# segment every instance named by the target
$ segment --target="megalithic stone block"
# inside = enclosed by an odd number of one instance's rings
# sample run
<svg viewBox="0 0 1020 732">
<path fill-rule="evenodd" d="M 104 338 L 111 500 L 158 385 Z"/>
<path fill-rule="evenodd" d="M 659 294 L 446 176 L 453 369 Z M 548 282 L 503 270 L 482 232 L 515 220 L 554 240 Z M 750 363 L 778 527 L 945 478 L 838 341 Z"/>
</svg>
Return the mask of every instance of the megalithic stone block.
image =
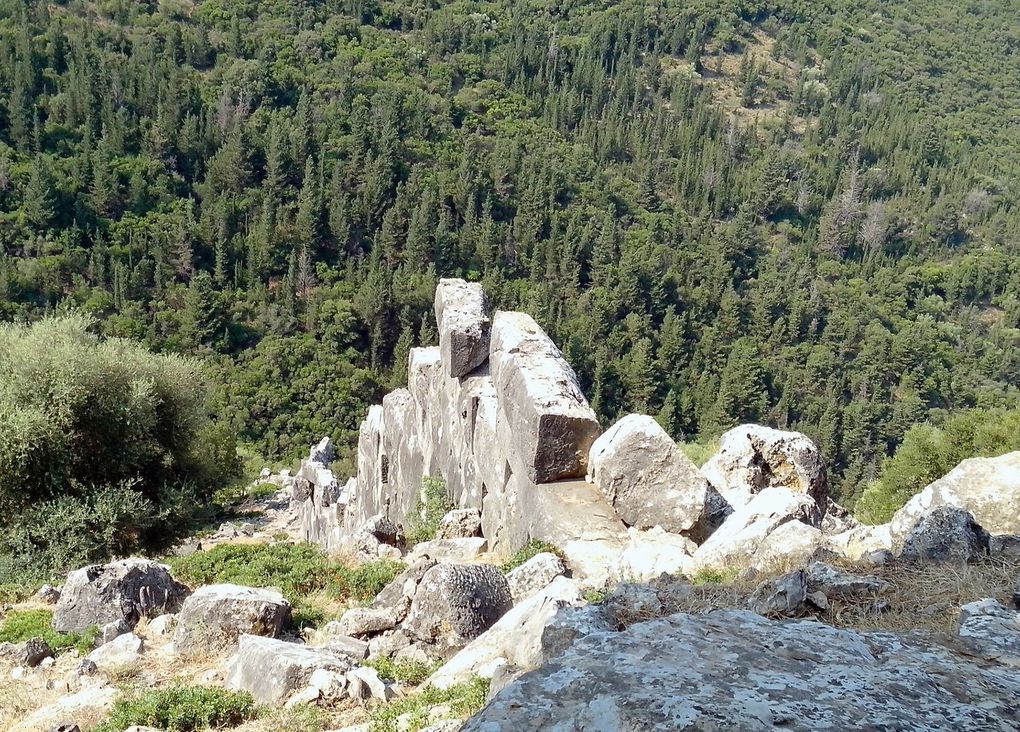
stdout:
<svg viewBox="0 0 1020 732">
<path fill-rule="evenodd" d="M 497 312 L 493 320 L 490 344 L 490 366 L 499 405 L 508 429 L 503 437 L 509 441 L 508 451 L 517 465 L 512 465 L 534 483 L 542 483 L 585 475 L 590 447 L 601 432 L 596 416 L 582 393 L 576 375 L 553 342 L 529 315 L 512 312 Z"/>
<path fill-rule="evenodd" d="M 439 332 L 440 349 L 445 370 L 450 377 L 460 377 L 468 374 L 486 361 L 489 351 L 490 325 L 489 307 L 486 295 L 480 284 L 467 282 L 461 279 L 441 279 L 436 289 L 434 309 Z"/>
</svg>

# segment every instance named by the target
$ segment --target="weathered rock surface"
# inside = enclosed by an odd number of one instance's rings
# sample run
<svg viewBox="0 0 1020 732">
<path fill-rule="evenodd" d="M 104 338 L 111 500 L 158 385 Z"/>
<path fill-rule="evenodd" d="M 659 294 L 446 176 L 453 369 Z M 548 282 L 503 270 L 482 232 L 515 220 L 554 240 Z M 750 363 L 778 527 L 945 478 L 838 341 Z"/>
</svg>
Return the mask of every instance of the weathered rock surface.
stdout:
<svg viewBox="0 0 1020 732">
<path fill-rule="evenodd" d="M 132 629 L 142 617 L 152 618 L 167 612 L 177 612 L 189 592 L 187 587 L 173 579 L 168 566 L 146 559 L 124 559 L 101 565 L 90 565 L 69 573 L 53 615 L 53 628 L 60 632 L 81 632 L 91 627 L 124 620 Z"/>
<path fill-rule="evenodd" d="M 785 616 L 795 616 L 801 613 L 808 595 L 806 576 L 804 570 L 797 570 L 765 581 L 758 586 L 748 600 L 748 608 L 758 614 L 772 617 Z"/>
<path fill-rule="evenodd" d="M 944 505 L 931 508 L 919 516 L 916 523 L 903 537 L 899 555 L 905 559 L 920 562 L 941 562 L 966 563 L 975 561 L 988 553 L 988 534 L 974 519 L 970 513 L 960 508 Z"/>
<path fill-rule="evenodd" d="M 815 526 L 820 519 L 815 501 L 806 493 L 781 487 L 764 489 L 726 519 L 722 526 L 693 554 L 696 566 L 733 569 L 753 566 L 760 548 L 770 534 L 786 523 L 796 520 L 810 526 Z"/>
<path fill-rule="evenodd" d="M 126 633 L 100 646 L 91 652 L 87 657 L 100 671 L 111 671 L 133 667 L 138 661 L 144 650 L 144 640 L 133 633 Z"/>
<path fill-rule="evenodd" d="M 372 604 L 372 608 L 383 608 L 392 609 L 398 622 L 405 618 L 409 610 L 418 585 L 425 573 L 437 564 L 435 560 L 424 558 L 413 562 L 402 572 L 385 586 L 377 595 Z"/>
<path fill-rule="evenodd" d="M 1020 612 L 1006 607 L 992 599 L 987 598 L 961 607 L 957 631 L 958 638 L 968 651 L 981 658 L 1020 669 Z"/>
<path fill-rule="evenodd" d="M 984 529 L 993 534 L 1020 534 L 1020 468 L 1020 450 L 993 458 L 974 458 L 965 460 L 943 477 L 929 485 L 911 499 L 892 517 L 891 530 L 895 539 L 902 539 L 930 508 L 945 506 L 957 507 L 969 512 Z"/>
<path fill-rule="evenodd" d="M 719 452 L 702 465 L 701 471 L 729 503 L 736 508 L 747 504 L 753 495 L 766 489 L 780 487 L 810 496 L 820 506 L 824 506 L 828 489 L 827 475 L 823 458 L 811 439 L 801 433 L 781 431 L 758 425 L 747 424 L 736 427 L 721 436 Z"/>
<path fill-rule="evenodd" d="M 854 574 L 821 562 L 814 562 L 807 566 L 805 574 L 808 592 L 821 592 L 829 598 L 851 598 L 880 593 L 890 587 L 889 582 L 875 576 Z"/>
<path fill-rule="evenodd" d="M 121 693 L 117 687 L 111 685 L 102 687 L 91 686 L 75 693 L 63 697 L 52 704 L 43 707 L 32 713 L 10 728 L 9 732 L 46 732 L 72 719 L 100 719 L 105 716 Z"/>
<path fill-rule="evenodd" d="M 655 420 L 651 416 L 631 414 L 619 420 L 593 443 L 588 458 L 588 478 L 603 494 L 626 525 L 644 529 L 660 526 L 668 532 L 679 533 L 691 530 L 701 520 L 706 509 L 706 495 L 709 489 L 708 481 Z"/>
<path fill-rule="evenodd" d="M 290 619 L 291 604 L 277 591 L 227 584 L 202 586 L 188 598 L 180 612 L 173 640 L 175 651 L 182 656 L 220 652 L 232 648 L 239 637 L 246 634 L 262 636 L 277 637 Z"/>
<path fill-rule="evenodd" d="M 456 654 L 431 676 L 427 683 L 438 688 L 445 688 L 469 680 L 472 675 L 495 671 L 494 660 L 504 659 L 506 663 L 524 669 L 534 668 L 544 660 L 542 645 L 543 629 L 560 609 L 584 604 L 576 585 L 565 577 L 557 577 L 550 585 L 513 608 L 488 629 Z"/>
<path fill-rule="evenodd" d="M 884 633 L 863 634 L 806 621 L 777 622 L 749 612 L 722 609 L 699 616 L 680 614 L 636 625 L 621 633 L 596 632 L 580 639 L 541 668 L 516 680 L 464 726 L 464 732 L 497 732 L 510 729 L 568 732 L 591 729 L 603 732 L 629 732 L 640 729 L 657 730 L 798 730 L 843 729 L 859 720 L 870 729 L 907 730 L 950 729 L 1012 729 L 1017 723 L 1020 677 L 1003 667 L 991 668 L 975 665 L 945 648 L 921 640 Z"/>
<path fill-rule="evenodd" d="M 828 543 L 823 531 L 795 519 L 780 525 L 762 540 L 752 560 L 752 566 L 763 571 L 782 571 L 804 566 L 827 551 Z"/>
<path fill-rule="evenodd" d="M 468 562 L 478 558 L 487 549 L 487 540 L 482 537 L 464 537 L 458 538 L 435 539 L 417 544 L 407 557 L 411 562 L 427 558 L 443 562 Z"/>
<path fill-rule="evenodd" d="M 507 573 L 506 577 L 514 604 L 518 603 L 548 586 L 556 577 L 564 574 L 566 570 L 562 560 L 554 554 L 547 552 L 543 552 L 536 555 L 519 566 Z"/>
<path fill-rule="evenodd" d="M 402 627 L 413 637 L 435 646 L 441 652 L 451 651 L 462 647 L 488 629 L 513 606 L 508 583 L 498 569 L 489 565 L 468 565 L 440 564 L 426 571 L 417 589 L 408 616 Z"/>
<path fill-rule="evenodd" d="M 297 644 L 260 636 L 242 635 L 239 640 L 237 653 L 229 660 L 226 683 L 229 688 L 248 691 L 261 703 L 280 706 L 294 693 L 306 687 L 312 674 L 320 669 L 342 673 L 347 673 L 351 664 L 329 653 Z"/>
<path fill-rule="evenodd" d="M 53 650 L 45 640 L 41 638 L 33 638 L 24 642 L 21 647 L 18 660 L 26 666 L 32 668 L 39 666 L 45 659 L 54 657 Z"/>
<path fill-rule="evenodd" d="M 989 537 L 988 551 L 990 556 L 1009 561 L 1020 561 L 1020 536 L 1014 535 L 996 535 Z"/>
<path fill-rule="evenodd" d="M 398 621 L 397 614 L 393 608 L 384 607 L 376 608 L 364 608 L 357 607 L 346 610 L 337 623 L 337 629 L 341 634 L 354 637 L 367 635 L 391 629 L 395 627 Z"/>
<path fill-rule="evenodd" d="M 481 522 L 481 511 L 477 508 L 469 508 L 467 509 L 457 509 L 446 514 L 442 519 L 436 534 L 436 539 L 451 539 L 475 537 L 481 536 L 482 527 Z"/>
<path fill-rule="evenodd" d="M 440 351 L 448 377 L 459 377 L 467 375 L 487 360 L 489 348 L 490 321 L 488 301 L 481 285 L 457 279 L 441 279 L 435 292 L 434 309 L 440 336 Z"/>
</svg>

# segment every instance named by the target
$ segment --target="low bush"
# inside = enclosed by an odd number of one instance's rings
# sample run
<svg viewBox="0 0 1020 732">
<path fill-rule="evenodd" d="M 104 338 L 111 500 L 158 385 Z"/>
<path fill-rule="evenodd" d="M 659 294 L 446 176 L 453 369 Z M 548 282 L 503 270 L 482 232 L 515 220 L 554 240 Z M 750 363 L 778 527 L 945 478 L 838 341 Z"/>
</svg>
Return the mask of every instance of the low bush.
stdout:
<svg viewBox="0 0 1020 732">
<path fill-rule="evenodd" d="M 412 545 L 435 539 L 442 519 L 454 506 L 444 481 L 437 478 L 427 477 L 422 480 L 422 487 L 416 502 L 415 508 L 410 518 L 406 539 Z"/>
<path fill-rule="evenodd" d="M 553 545 L 539 540 L 532 540 L 513 555 L 501 566 L 501 570 L 506 573 L 520 566 L 537 555 L 543 553 L 553 553 L 562 560 L 564 556 L 562 551 Z"/>
<path fill-rule="evenodd" d="M 44 609 L 34 610 L 12 610 L 6 615 L 0 628 L 0 643 L 19 643 L 34 638 L 42 638 L 56 654 L 74 648 L 83 656 L 92 650 L 99 634 L 99 629 L 94 627 L 82 633 L 59 633 L 52 628 L 52 612 Z"/>
<path fill-rule="evenodd" d="M 475 676 L 469 681 L 443 690 L 428 686 L 420 693 L 407 696 L 377 708 L 370 716 L 370 732 L 418 732 L 429 724 L 429 713 L 432 708 L 439 705 L 449 705 L 454 716 L 465 717 L 472 715 L 484 706 L 488 692 L 489 681 Z M 397 721 L 405 714 L 410 715 L 405 720 Z"/>
<path fill-rule="evenodd" d="M 115 704 L 108 719 L 93 730 L 93 732 L 119 732 L 133 725 L 157 727 L 165 732 L 197 732 L 209 729 L 220 729 L 233 727 L 261 716 L 264 712 L 248 693 L 205 687 L 174 686 L 166 689 L 150 690 L 119 699 Z"/>
<path fill-rule="evenodd" d="M 365 661 L 364 664 L 375 669 L 384 680 L 393 681 L 412 686 L 418 686 L 428 678 L 441 664 L 440 662 L 432 663 L 405 660 L 399 661 L 385 657 Z"/>
</svg>

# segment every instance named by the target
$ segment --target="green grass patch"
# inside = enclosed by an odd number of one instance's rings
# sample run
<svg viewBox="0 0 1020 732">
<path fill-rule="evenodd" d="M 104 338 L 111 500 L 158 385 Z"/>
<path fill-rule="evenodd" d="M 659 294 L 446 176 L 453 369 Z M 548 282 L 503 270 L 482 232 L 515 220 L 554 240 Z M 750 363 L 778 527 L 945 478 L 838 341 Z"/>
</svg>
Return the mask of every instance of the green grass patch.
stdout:
<svg viewBox="0 0 1020 732">
<path fill-rule="evenodd" d="M 712 568 L 701 568 L 691 579 L 692 584 L 696 585 L 723 584 L 732 581 L 736 576 L 737 572 L 734 570 L 724 570 Z"/>
<path fill-rule="evenodd" d="M 404 697 L 377 708 L 370 715 L 370 732 L 396 732 L 400 730 L 408 732 L 416 732 L 429 725 L 429 712 L 431 708 L 441 704 L 449 705 L 456 716 L 465 717 L 472 715 L 484 706 L 488 692 L 489 681 L 475 676 L 470 681 L 444 689 L 428 687 L 420 693 Z M 397 718 L 405 714 L 410 714 L 408 727 L 398 726 Z"/>
<path fill-rule="evenodd" d="M 599 605 L 605 602 L 608 596 L 607 590 L 589 589 L 583 593 L 584 599 L 591 605 Z"/>
<path fill-rule="evenodd" d="M 712 457 L 719 451 L 719 442 L 718 438 L 711 438 L 701 441 L 679 443 L 679 448 L 694 464 L 700 468 Z"/>
<path fill-rule="evenodd" d="M 52 612 L 44 609 L 33 610 L 12 610 L 6 616 L 0 628 L 0 642 L 19 643 L 34 638 L 42 638 L 56 654 L 74 648 L 82 655 L 89 653 L 94 647 L 99 631 L 97 627 L 91 628 L 82 633 L 59 633 L 52 628 Z"/>
<path fill-rule="evenodd" d="M 208 687 L 174 686 L 166 689 L 150 690 L 121 698 L 115 704 L 108 719 L 92 732 L 119 732 L 133 725 L 152 726 L 167 732 L 197 732 L 208 729 L 222 729 L 232 727 L 261 716 L 264 712 L 247 692 L 236 692 Z"/>
<path fill-rule="evenodd" d="M 396 660 L 384 657 L 368 660 L 361 664 L 374 668 L 384 680 L 399 682 L 406 685 L 417 686 L 423 682 L 436 670 L 441 666 L 441 662 L 426 663 L 419 661 Z"/>
<path fill-rule="evenodd" d="M 168 559 L 176 577 L 193 585 L 231 583 L 245 586 L 278 588 L 294 606 L 294 623 L 299 627 L 319 625 L 326 617 L 308 598 L 321 593 L 338 600 L 364 601 L 372 598 L 404 568 L 401 563 L 389 560 L 371 562 L 352 567 L 329 558 L 312 544 L 279 543 L 275 544 L 225 544 L 189 556 Z"/>
<path fill-rule="evenodd" d="M 506 573 L 520 566 L 540 553 L 552 553 L 559 557 L 561 560 L 565 560 L 563 552 L 558 548 L 553 545 L 543 541 L 537 540 L 532 540 L 513 555 L 501 566 L 501 570 Z"/>
<path fill-rule="evenodd" d="M 422 488 L 417 499 L 415 509 L 411 515 L 406 537 L 409 544 L 413 545 L 434 539 L 438 531 L 442 519 L 454 506 L 444 481 L 437 478 L 427 477 L 422 480 Z"/>
<path fill-rule="evenodd" d="M 0 604 L 15 604 L 27 600 L 35 591 L 32 586 L 23 584 L 9 583 L 0 584 Z"/>
</svg>

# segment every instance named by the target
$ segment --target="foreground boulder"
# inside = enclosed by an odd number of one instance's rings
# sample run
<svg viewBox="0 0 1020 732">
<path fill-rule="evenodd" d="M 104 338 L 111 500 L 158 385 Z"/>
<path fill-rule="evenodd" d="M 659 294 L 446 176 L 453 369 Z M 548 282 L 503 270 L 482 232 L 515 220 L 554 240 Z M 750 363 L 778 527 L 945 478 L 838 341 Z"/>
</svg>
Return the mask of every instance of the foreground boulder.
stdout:
<svg viewBox="0 0 1020 732">
<path fill-rule="evenodd" d="M 929 509 L 941 506 L 952 506 L 967 510 L 984 529 L 992 534 L 1020 535 L 1020 461 L 1020 450 L 993 458 L 974 458 L 963 461 L 951 471 L 925 488 L 906 503 L 891 519 L 891 530 L 894 538 L 902 539 Z"/>
<path fill-rule="evenodd" d="M 961 643 L 973 654 L 984 659 L 1020 669 L 1020 612 L 1004 606 L 992 599 L 988 598 L 964 605 L 961 609 L 957 629 L 957 635 Z"/>
<path fill-rule="evenodd" d="M 178 611 L 190 590 L 171 576 L 169 567 L 150 560 L 133 558 L 120 560 L 103 565 L 90 565 L 69 573 L 54 611 L 52 627 L 59 632 L 82 632 L 94 626 L 101 627 L 111 622 L 124 621 L 131 629 L 143 618 L 153 618 L 164 613 Z"/>
<path fill-rule="evenodd" d="M 506 577 L 514 604 L 519 603 L 546 587 L 558 576 L 563 575 L 566 571 L 565 566 L 560 558 L 551 552 L 543 552 L 536 555 L 519 566 L 507 573 Z"/>
<path fill-rule="evenodd" d="M 179 615 L 173 641 L 175 650 L 179 655 L 188 656 L 220 652 L 232 648 L 242 634 L 277 637 L 291 618 L 291 605 L 279 592 L 228 584 L 203 586 L 187 599 Z"/>
<path fill-rule="evenodd" d="M 98 647 L 87 656 L 87 660 L 93 663 L 97 669 L 108 672 L 131 668 L 137 663 L 145 649 L 144 640 L 133 633 L 126 633 Z"/>
<path fill-rule="evenodd" d="M 797 730 L 845 729 L 859 721 L 869 729 L 903 730 L 950 729 L 1015 729 L 1020 678 L 997 667 L 981 667 L 943 647 L 922 640 L 885 633 L 864 634 L 807 621 L 773 621 L 747 611 L 721 610 L 702 615 L 679 614 L 635 625 L 620 633 L 598 632 L 577 640 L 559 656 L 508 686 L 463 727 L 463 732 L 496 732 L 500 730 L 598 730 L 602 732 L 631 732 L 635 730 Z"/>
<path fill-rule="evenodd" d="M 488 565 L 469 565 L 439 564 L 428 570 L 423 576 L 414 596 L 409 613 L 403 627 L 411 636 L 433 646 L 441 653 L 461 648 L 489 628 L 512 607 L 512 598 L 507 580 L 495 567 Z"/>
<path fill-rule="evenodd" d="M 695 465 L 651 416 L 634 414 L 623 417 L 594 442 L 590 450 L 588 464 L 588 480 L 597 486 L 626 525 L 644 529 L 660 526 L 670 533 L 688 532 L 701 520 L 706 508 L 706 495 L 709 490 L 708 482 Z"/>
<path fill-rule="evenodd" d="M 243 635 L 239 639 L 238 650 L 229 662 L 226 684 L 231 689 L 248 691 L 259 702 L 271 705 L 281 705 L 294 693 L 307 687 L 313 674 L 319 670 L 344 674 L 352 665 L 343 659 L 329 653 L 297 644 L 259 636 Z"/>
<path fill-rule="evenodd" d="M 918 562 L 929 563 L 935 562 L 968 563 L 976 561 L 987 554 L 989 537 L 986 531 L 977 523 L 969 512 L 953 506 L 938 506 L 923 513 L 902 540 L 900 556 L 905 559 Z"/>
<path fill-rule="evenodd" d="M 827 495 L 828 485 L 824 461 L 817 447 L 809 438 L 801 433 L 782 431 L 758 425 L 748 424 L 731 429 L 721 436 L 719 452 L 702 465 L 701 472 L 735 509 L 749 502 L 752 496 L 768 488 L 780 487 L 808 495 L 820 506 L 824 506 Z"/>
</svg>

